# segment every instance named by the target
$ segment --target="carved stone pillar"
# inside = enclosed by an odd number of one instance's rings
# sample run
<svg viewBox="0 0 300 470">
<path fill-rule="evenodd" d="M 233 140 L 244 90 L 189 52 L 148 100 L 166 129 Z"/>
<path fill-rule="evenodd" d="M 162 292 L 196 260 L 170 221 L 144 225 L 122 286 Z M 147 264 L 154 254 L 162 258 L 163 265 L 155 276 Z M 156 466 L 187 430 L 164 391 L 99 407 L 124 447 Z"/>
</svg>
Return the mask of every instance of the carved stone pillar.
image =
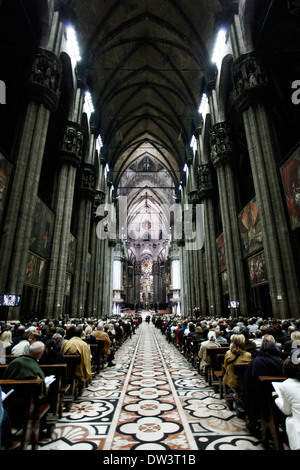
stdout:
<svg viewBox="0 0 300 470">
<path fill-rule="evenodd" d="M 160 268 L 159 261 L 154 260 L 153 263 L 152 269 L 153 281 L 153 308 L 156 310 L 158 308 L 159 302 L 159 282 Z"/>
<path fill-rule="evenodd" d="M 181 276 L 180 255 L 180 251 L 177 240 L 172 240 L 170 250 L 171 270 L 171 274 L 172 296 L 172 302 L 176 308 L 176 314 L 179 315 L 181 314 Z M 191 283 L 189 283 L 189 287 L 191 290 Z M 188 271 L 190 275 L 190 265 Z M 188 257 L 189 252 L 185 253 Z"/>
<path fill-rule="evenodd" d="M 136 309 L 138 309 L 140 304 L 140 287 L 141 267 L 141 263 L 140 261 L 136 261 L 134 264 L 134 304 Z"/>
<path fill-rule="evenodd" d="M 204 287 L 203 258 L 204 257 L 200 256 L 200 262 L 202 267 L 201 276 L 203 286 L 201 292 L 201 297 L 200 310 L 202 315 L 222 315 L 222 307 L 220 285 L 218 273 L 218 267 L 216 243 L 216 231 L 214 213 L 214 188 L 213 184 L 211 163 L 207 162 L 202 162 L 198 168 L 198 190 L 199 198 L 204 204 L 204 229 L 205 237 L 204 241 L 206 265 L 206 276 L 207 280 L 206 284 L 207 288 L 207 296 Z M 207 307 L 206 296 L 208 303 L 208 312 L 206 311 Z"/>
<path fill-rule="evenodd" d="M 78 189 L 80 197 L 78 221 L 75 270 L 73 286 L 72 305 L 72 313 L 75 315 L 81 316 L 86 314 L 85 309 L 87 286 L 86 276 L 87 272 L 87 267 L 89 247 L 91 214 L 92 212 L 92 203 L 95 191 L 95 169 L 93 164 L 83 163 L 80 169 L 80 184 Z"/>
<path fill-rule="evenodd" d="M 265 68 L 262 60 L 256 52 L 252 51 L 239 57 L 233 64 L 233 72 L 236 106 L 238 111 L 242 113 L 247 141 L 253 179 L 261 223 L 267 272 L 274 316 L 284 318 L 292 315 L 299 307 L 299 291 L 291 243 L 287 234 L 288 230 L 284 209 L 284 202 L 281 194 L 279 180 L 277 172 L 277 163 L 280 159 L 273 123 L 268 111 L 268 102 L 270 98 L 271 88 Z"/>
<path fill-rule="evenodd" d="M 113 267 L 112 265 L 113 273 L 113 314 L 117 314 L 120 313 L 119 308 L 121 303 L 123 303 L 123 300 L 121 296 L 123 287 L 122 285 L 123 279 L 123 253 L 122 242 L 118 241 L 117 240 L 113 255 Z"/>
<path fill-rule="evenodd" d="M 91 276 L 88 300 L 87 303 L 87 316 L 97 316 L 97 319 L 101 311 L 99 308 L 99 301 L 100 289 L 102 285 L 101 279 L 102 275 L 101 264 L 101 259 L 103 255 L 103 251 L 102 248 L 103 244 L 103 240 L 99 240 L 96 233 L 96 228 L 100 218 L 97 214 L 97 207 L 104 203 L 105 198 L 105 194 L 100 190 L 96 190 L 94 196 L 92 213 L 91 222 Z M 102 290 L 101 293 L 102 296 Z"/>
<path fill-rule="evenodd" d="M 56 109 L 59 99 L 62 64 L 55 54 L 47 50 L 39 49 L 34 59 L 24 99 L 28 100 L 20 132 L 16 139 L 18 143 L 14 157 L 16 167 L 8 207 L 0 250 L 2 266 L 0 276 L 0 288 L 1 292 L 9 291 L 18 294 L 22 293 L 34 212 L 36 206 L 37 194 L 50 114 Z"/>
<path fill-rule="evenodd" d="M 210 130 L 211 159 L 213 164 L 216 169 L 219 191 L 221 211 L 221 215 L 223 228 L 227 270 L 229 282 L 229 295 L 231 300 L 239 300 L 241 311 L 246 315 L 247 309 L 246 293 L 243 269 L 241 248 L 237 215 L 237 207 L 235 195 L 235 183 L 231 167 L 230 165 L 233 153 L 233 145 L 231 139 L 230 131 L 225 122 L 214 124 Z"/>
<path fill-rule="evenodd" d="M 54 318 L 62 313 L 64 303 L 65 281 L 68 252 L 68 248 L 75 183 L 76 173 L 81 161 L 83 141 L 83 134 L 80 125 L 76 122 L 68 122 L 67 126 L 65 127 L 59 149 L 61 163 L 58 169 L 55 203 L 56 220 L 54 229 L 52 250 L 48 278 L 46 289 L 45 312 L 47 318 Z"/>
<path fill-rule="evenodd" d="M 107 289 L 105 291 L 104 290 L 105 294 L 104 300 L 106 305 L 106 314 L 110 317 L 112 312 L 113 294 L 113 272 L 114 254 L 115 248 L 117 244 L 117 241 L 113 239 L 109 239 L 108 242 L 108 263 L 105 264 L 105 273 Z"/>
</svg>

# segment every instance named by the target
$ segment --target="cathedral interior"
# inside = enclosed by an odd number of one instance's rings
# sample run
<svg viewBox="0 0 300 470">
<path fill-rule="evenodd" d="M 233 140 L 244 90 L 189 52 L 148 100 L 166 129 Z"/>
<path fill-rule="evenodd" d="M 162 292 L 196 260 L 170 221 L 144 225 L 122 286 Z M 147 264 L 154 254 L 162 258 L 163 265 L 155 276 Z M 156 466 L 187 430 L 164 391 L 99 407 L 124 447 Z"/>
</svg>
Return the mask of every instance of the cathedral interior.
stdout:
<svg viewBox="0 0 300 470">
<path fill-rule="evenodd" d="M 105 317 L 144 310 L 185 316 L 251 316 L 259 312 L 265 317 L 284 318 L 299 317 L 300 258 L 300 3 L 295 0 L 0 0 L 1 97 L 0 116 L 0 181 L 1 195 L 0 218 L 0 319 L 73 317 Z"/>
</svg>

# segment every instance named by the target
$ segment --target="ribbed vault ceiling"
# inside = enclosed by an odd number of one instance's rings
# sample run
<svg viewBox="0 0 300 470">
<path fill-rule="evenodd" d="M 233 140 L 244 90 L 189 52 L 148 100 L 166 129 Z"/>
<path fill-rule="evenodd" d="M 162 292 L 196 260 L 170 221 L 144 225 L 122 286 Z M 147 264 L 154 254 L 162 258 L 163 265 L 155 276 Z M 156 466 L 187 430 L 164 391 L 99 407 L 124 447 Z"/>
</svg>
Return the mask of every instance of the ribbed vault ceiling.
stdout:
<svg viewBox="0 0 300 470">
<path fill-rule="evenodd" d="M 156 150 L 156 156 L 166 168 L 172 168 L 178 178 L 185 161 L 185 146 L 189 144 L 196 121 L 202 90 L 204 73 L 208 69 L 214 40 L 216 15 L 221 9 L 220 0 L 62 0 L 67 15 L 72 21 L 77 30 L 83 59 L 88 71 L 88 82 L 95 106 L 99 130 L 108 152 L 107 157 L 116 179 L 127 167 L 127 160 L 130 165 L 140 146 Z"/>
</svg>

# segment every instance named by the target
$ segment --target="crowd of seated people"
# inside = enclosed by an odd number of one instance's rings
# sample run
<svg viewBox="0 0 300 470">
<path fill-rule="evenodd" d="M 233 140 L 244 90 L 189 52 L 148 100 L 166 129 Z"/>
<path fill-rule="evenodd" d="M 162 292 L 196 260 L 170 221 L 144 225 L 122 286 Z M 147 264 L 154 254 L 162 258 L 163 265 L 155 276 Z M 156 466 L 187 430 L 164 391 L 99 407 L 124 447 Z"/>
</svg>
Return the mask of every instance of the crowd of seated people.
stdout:
<svg viewBox="0 0 300 470">
<path fill-rule="evenodd" d="M 262 411 L 266 405 L 265 396 L 262 390 L 262 382 L 258 377 L 263 376 L 289 378 L 287 386 L 291 384 L 292 405 L 286 403 L 282 404 L 282 400 L 277 402 L 281 410 L 287 413 L 287 423 L 294 423 L 290 427 L 294 432 L 287 435 L 291 449 L 300 449 L 300 395 L 295 399 L 296 394 L 300 388 L 300 364 L 293 364 L 293 374 L 287 365 L 291 360 L 291 355 L 296 349 L 297 344 L 300 349 L 300 320 L 294 318 L 285 320 L 241 317 L 235 318 L 213 318 L 209 317 L 184 319 L 179 318 L 161 317 L 153 320 L 156 327 L 160 329 L 161 333 L 180 350 L 182 354 L 186 354 L 186 349 L 189 344 L 188 338 L 192 337 L 198 344 L 198 358 L 200 366 L 199 370 L 202 375 L 210 360 L 207 349 L 227 345 L 228 349 L 223 358 L 223 383 L 225 387 L 229 387 L 238 400 L 243 409 L 247 427 L 252 435 L 261 437 L 261 417 Z M 234 365 L 239 363 L 245 364 L 244 372 L 242 377 L 234 373 Z M 294 436 L 297 427 L 298 437 Z M 290 375 L 286 375 L 288 370 Z"/>
<path fill-rule="evenodd" d="M 94 358 L 90 346 L 97 343 L 97 338 L 102 339 L 101 333 L 106 338 L 107 346 L 104 356 L 104 367 L 111 367 L 115 365 L 112 361 L 115 352 L 127 338 L 131 337 L 140 323 L 140 319 L 134 318 L 109 318 L 105 319 L 89 318 L 71 318 L 66 316 L 56 319 L 47 319 L 39 320 L 35 318 L 28 321 L 23 321 L 0 322 L 0 362 L 5 369 L 1 379 L 26 380 L 31 380 L 38 377 L 44 381 L 45 377 L 40 367 L 52 365 L 56 367 L 66 363 L 66 356 L 70 355 L 78 357 L 75 373 L 78 392 L 81 394 L 85 385 L 89 383 L 93 375 L 93 364 Z M 2 443 L 5 448 L 9 448 L 12 442 L 11 438 Z M 44 398 L 45 402 L 50 399 L 51 393 L 45 388 L 46 392 Z M 9 436 L 8 417 L 6 417 L 6 435 Z M 45 427 L 47 423 L 46 414 L 40 425 Z"/>
</svg>

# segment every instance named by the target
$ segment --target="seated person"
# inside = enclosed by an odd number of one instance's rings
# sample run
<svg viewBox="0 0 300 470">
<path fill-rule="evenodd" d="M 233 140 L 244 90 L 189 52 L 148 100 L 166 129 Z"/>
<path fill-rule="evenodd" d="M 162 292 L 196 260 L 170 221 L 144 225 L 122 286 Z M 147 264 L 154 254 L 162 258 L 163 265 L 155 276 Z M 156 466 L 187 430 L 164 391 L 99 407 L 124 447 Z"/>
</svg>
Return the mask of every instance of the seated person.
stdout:
<svg viewBox="0 0 300 470">
<path fill-rule="evenodd" d="M 29 346 L 27 353 L 15 358 L 13 361 L 8 364 L 3 375 L 3 380 L 25 380 L 42 379 L 43 381 L 42 392 L 39 398 L 41 404 L 47 402 L 48 391 L 48 387 L 46 386 L 44 374 L 38 363 L 39 360 L 43 354 L 45 347 L 44 343 L 40 341 L 37 341 Z M 18 423 L 18 419 L 20 415 L 20 410 L 14 409 L 13 413 L 10 417 L 12 421 Z M 40 429 L 44 429 L 46 425 L 46 414 L 41 421 Z"/>
<path fill-rule="evenodd" d="M 250 352 L 246 351 L 246 340 L 244 334 L 233 334 L 231 337 L 230 349 L 226 353 L 224 359 L 224 367 L 225 371 L 223 379 L 223 383 L 229 387 L 234 389 L 238 389 L 241 387 L 240 376 L 234 373 L 234 366 L 237 364 L 247 362 L 249 363 L 252 359 L 252 356 Z"/>
<path fill-rule="evenodd" d="M 262 385 L 259 379 L 259 376 L 283 376 L 283 363 L 284 361 L 275 343 L 275 339 L 270 335 L 265 335 L 262 342 L 260 350 L 256 356 L 248 365 L 244 373 L 242 391 L 242 399 L 247 416 L 247 420 L 246 424 L 251 433 L 256 436 L 260 434 L 260 426 L 261 412 L 265 405 L 264 396 L 262 392 Z M 267 338 L 272 338 L 272 341 L 271 341 Z"/>
<path fill-rule="evenodd" d="M 19 380 L 42 379 L 44 380 L 45 376 L 38 363 L 44 352 L 45 347 L 44 343 L 40 341 L 37 341 L 29 346 L 27 353 L 16 358 L 8 364 L 3 375 L 3 379 Z"/>
<path fill-rule="evenodd" d="M 207 341 L 203 341 L 201 344 L 198 356 L 201 360 L 200 365 L 200 373 L 203 373 L 206 366 L 210 364 L 210 359 L 207 355 L 207 349 L 214 347 L 221 347 L 220 343 L 216 342 L 216 335 L 214 331 L 209 331 L 207 337 Z"/>
<path fill-rule="evenodd" d="M 286 432 L 291 450 L 300 450 L 300 403 L 299 399 L 300 395 L 300 359 L 296 354 L 284 361 L 283 368 L 283 372 L 286 377 L 285 381 L 279 384 L 280 392 L 280 396 L 275 399 L 275 403 L 286 417 L 285 422 Z"/>
<path fill-rule="evenodd" d="M 104 354 L 106 354 L 108 358 L 108 367 L 116 365 L 112 362 L 114 358 L 114 354 L 111 340 L 108 334 L 104 330 L 103 324 L 99 324 L 96 331 L 94 333 L 96 340 L 103 340 L 105 343 L 104 350 Z"/>
<path fill-rule="evenodd" d="M 54 339 L 48 339 L 46 343 L 44 352 L 39 362 L 39 363 L 44 365 L 48 364 L 59 364 L 64 363 L 64 360 L 62 355 L 56 348 L 56 340 Z"/>
<path fill-rule="evenodd" d="M 91 364 L 90 351 L 88 344 L 81 338 L 83 331 L 81 327 L 71 326 L 69 330 L 69 339 L 62 344 L 61 351 L 61 355 L 80 355 L 81 358 L 79 363 L 76 368 L 76 374 L 80 379 L 83 382 L 92 378 L 91 368 Z"/>
<path fill-rule="evenodd" d="M 10 331 L 3 331 L 0 337 L 0 353 L 3 355 L 9 355 L 11 354 L 12 346 L 12 335 Z"/>
<path fill-rule="evenodd" d="M 284 344 L 284 352 L 291 352 L 293 342 L 299 340 L 300 340 L 300 331 L 293 331 L 292 333 L 291 331 L 290 338 Z"/>
</svg>

